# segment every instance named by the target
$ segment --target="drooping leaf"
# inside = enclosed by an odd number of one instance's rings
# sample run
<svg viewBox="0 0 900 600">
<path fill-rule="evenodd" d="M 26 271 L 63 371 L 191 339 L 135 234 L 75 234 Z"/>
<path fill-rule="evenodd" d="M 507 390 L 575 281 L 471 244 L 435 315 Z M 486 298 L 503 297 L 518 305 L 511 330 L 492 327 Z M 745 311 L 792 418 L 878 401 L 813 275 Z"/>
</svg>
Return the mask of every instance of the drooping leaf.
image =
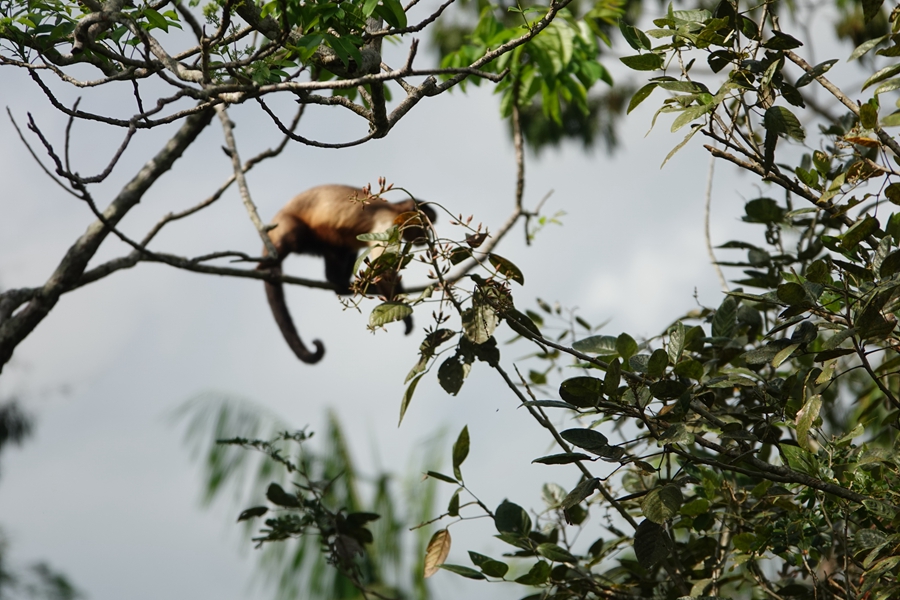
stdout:
<svg viewBox="0 0 900 600">
<path fill-rule="evenodd" d="M 596 478 L 590 478 L 582 481 L 571 491 L 565 497 L 560 504 L 560 508 L 565 509 L 569 509 L 580 503 L 587 498 L 592 495 L 600 484 L 600 480 Z"/>
<path fill-rule="evenodd" d="M 449 564 L 442 564 L 439 568 L 443 569 L 467 578 L 477 580 L 482 580 L 486 578 L 484 574 L 469 567 Z"/>
<path fill-rule="evenodd" d="M 436 531 L 427 545 L 424 563 L 424 577 L 428 578 L 435 574 L 444 563 L 448 556 L 451 546 L 451 537 L 447 528 Z"/>
<path fill-rule="evenodd" d="M 371 312 L 369 320 L 369 326 L 374 328 L 379 327 L 391 322 L 401 321 L 413 314 L 413 310 L 411 306 L 403 302 L 389 301 L 376 306 Z"/>
<path fill-rule="evenodd" d="M 664 64 L 664 58 L 660 55 L 652 53 L 646 53 L 639 55 L 620 57 L 621 62 L 631 69 L 641 71 L 650 71 L 660 69 Z"/>
<path fill-rule="evenodd" d="M 509 569 L 507 564 L 484 555 L 470 551 L 468 553 L 473 563 L 482 570 L 485 575 L 501 578 L 505 576 Z"/>
<path fill-rule="evenodd" d="M 467 426 L 464 426 L 453 446 L 452 455 L 453 470 L 456 478 L 461 481 L 463 480 L 460 469 L 468 454 L 469 450 L 469 435 Z"/>
<path fill-rule="evenodd" d="M 634 542 L 634 549 L 637 562 L 645 569 L 650 570 L 669 555 L 672 543 L 667 533 L 663 527 L 648 519 L 646 519 L 640 523 L 635 531 Z"/>
<path fill-rule="evenodd" d="M 532 567 L 527 574 L 518 577 L 515 581 L 523 585 L 534 586 L 541 585 L 546 582 L 550 574 L 551 570 L 550 564 L 544 561 L 539 561 L 532 566 Z"/>
<path fill-rule="evenodd" d="M 797 441 L 800 446 L 807 450 L 811 450 L 811 446 L 809 442 L 809 431 L 815 421 L 818 417 L 822 404 L 822 396 L 817 394 L 809 398 L 801 410 L 798 412 L 796 421 L 797 435 Z"/>
<path fill-rule="evenodd" d="M 493 334 L 499 323 L 499 316 L 494 308 L 486 304 L 476 304 L 476 305 L 464 311 L 461 316 L 463 332 L 467 339 L 476 344 L 481 344 L 486 342 Z"/>
</svg>

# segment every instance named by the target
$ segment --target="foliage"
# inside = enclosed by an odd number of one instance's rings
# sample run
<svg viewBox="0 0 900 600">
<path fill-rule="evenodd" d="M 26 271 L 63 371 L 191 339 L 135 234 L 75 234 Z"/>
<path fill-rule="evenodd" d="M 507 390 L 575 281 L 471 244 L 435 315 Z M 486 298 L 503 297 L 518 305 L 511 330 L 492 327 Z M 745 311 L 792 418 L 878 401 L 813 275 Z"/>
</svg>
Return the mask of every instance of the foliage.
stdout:
<svg viewBox="0 0 900 600">
<path fill-rule="evenodd" d="M 362 592 L 400 598 L 426 598 L 427 592 L 420 577 L 427 538 L 424 528 L 411 535 L 407 530 L 433 512 L 434 486 L 416 485 L 414 493 L 405 494 L 397 490 L 398 479 L 385 471 L 369 477 L 360 475 L 351 454 L 348 439 L 336 415 L 330 413 L 326 430 L 319 437 L 308 431 L 288 431 L 286 423 L 249 402 L 216 394 L 207 394 L 189 401 L 172 416 L 186 424 L 185 440 L 192 448 L 196 460 L 203 467 L 204 498 L 208 503 L 231 492 L 238 501 L 253 504 L 237 516 L 254 543 L 265 587 L 274 589 L 278 598 L 316 598 L 355 599 L 365 597 Z M 415 467 L 427 469 L 435 459 L 431 448 L 443 438 L 437 434 L 431 444 L 423 449 L 423 463 Z M 265 524 L 263 529 L 257 533 L 259 521 Z"/>
<path fill-rule="evenodd" d="M 712 9 L 668 10 L 646 32 L 622 21 L 619 30 L 636 54 L 621 58 L 625 65 L 650 77 L 631 100 L 631 109 L 660 91 L 666 94 L 655 117 L 673 112 L 672 131 L 690 128 L 679 149 L 699 132 L 710 140 L 707 151 L 766 182 L 765 195 L 746 202 L 744 221 L 761 229 L 760 241 L 731 240 L 721 248 L 747 255 L 720 265 L 743 271 L 720 305 L 685 314 L 652 340 L 602 334 L 581 319 L 540 302 L 541 313 L 519 309 L 514 297 L 527 275 L 508 259 L 481 247 L 485 233 L 460 216 L 451 224 L 464 229 L 460 236 L 432 237 L 423 256 L 434 276 L 435 324 L 423 343 L 401 404 L 401 421 L 422 378 L 432 371 L 447 394 L 459 394 L 476 362 L 494 370 L 560 450 L 533 460 L 554 469 L 580 469 L 581 481 L 569 491 L 549 483 L 544 488 L 544 508 L 530 512 L 511 499 L 489 508 L 464 484 L 462 464 L 468 455 L 469 435 L 465 428 L 453 448 L 453 475 L 430 472 L 432 478 L 457 486 L 425 555 L 427 576 L 442 568 L 469 579 L 510 582 L 539 589 L 528 598 L 893 598 L 900 595 L 900 540 L 897 536 L 900 471 L 896 429 L 900 410 L 900 377 L 896 311 L 900 303 L 900 213 L 890 213 L 900 199 L 899 144 L 885 128 L 900 124 L 900 112 L 883 108 L 900 87 L 900 67 L 896 63 L 900 9 L 885 17 L 879 3 L 864 3 L 865 21 L 886 18 L 890 31 L 865 40 L 849 57 L 870 73 L 859 90 L 845 91 L 825 76 L 837 58 L 811 65 L 800 55 L 805 42 L 782 29 L 778 3 L 743 6 L 724 0 Z M 469 552 L 470 565 L 455 563 L 450 531 L 476 516 L 488 516 L 508 550 L 503 559 Z M 504 325 L 537 349 L 528 376 L 507 371 L 497 339 Z M 472 260 L 481 271 L 454 277 L 454 266 Z M 832 96 L 831 105 L 814 98 L 815 87 Z M 558 377 L 558 399 L 547 399 Z M 823 123 L 815 133 L 809 125 L 811 118 Z M 710 70 L 694 67 L 701 57 Z"/>
</svg>

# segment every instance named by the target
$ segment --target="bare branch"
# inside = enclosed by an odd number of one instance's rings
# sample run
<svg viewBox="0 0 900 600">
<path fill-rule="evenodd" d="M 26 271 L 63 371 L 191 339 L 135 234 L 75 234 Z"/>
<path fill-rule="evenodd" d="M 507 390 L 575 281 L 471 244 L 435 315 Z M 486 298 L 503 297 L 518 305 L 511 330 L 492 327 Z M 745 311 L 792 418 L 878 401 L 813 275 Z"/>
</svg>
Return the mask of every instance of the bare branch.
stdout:
<svg viewBox="0 0 900 600">
<path fill-rule="evenodd" d="M 227 148 L 226 152 L 231 159 L 235 176 L 243 203 L 251 220 L 264 244 L 268 255 L 274 259 L 278 257 L 278 253 L 267 232 L 266 226 L 262 223 L 255 205 L 252 200 L 244 175 L 244 170 L 241 164 L 233 133 L 233 124 L 228 116 L 224 106 L 220 105 L 215 108 L 221 122 Z"/>
</svg>

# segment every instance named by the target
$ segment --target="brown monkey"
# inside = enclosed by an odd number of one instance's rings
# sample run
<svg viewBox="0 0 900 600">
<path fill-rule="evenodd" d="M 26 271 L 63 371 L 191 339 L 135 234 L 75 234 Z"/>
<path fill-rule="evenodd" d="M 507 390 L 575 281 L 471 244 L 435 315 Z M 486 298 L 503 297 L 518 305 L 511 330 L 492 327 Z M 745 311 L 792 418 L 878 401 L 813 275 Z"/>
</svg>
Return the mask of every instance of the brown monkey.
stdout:
<svg viewBox="0 0 900 600">
<path fill-rule="evenodd" d="M 259 267 L 279 276 L 282 272 L 281 263 L 288 254 L 293 253 L 323 256 L 326 280 L 335 286 L 339 294 L 349 294 L 351 278 L 359 250 L 368 244 L 357 239 L 358 235 L 385 231 L 395 224 L 399 214 L 420 210 L 433 222 L 436 217 L 434 210 L 411 199 L 395 203 L 379 200 L 363 204 L 353 199 L 366 197 L 359 188 L 341 185 L 322 185 L 303 192 L 292 199 L 275 215 L 269 235 L 278 254 L 276 260 L 263 263 Z M 275 319 L 287 343 L 301 361 L 311 364 L 318 362 L 324 356 L 324 346 L 320 340 L 314 340 L 315 351 L 311 352 L 301 340 L 286 305 L 282 283 L 278 281 L 266 281 L 265 286 L 269 304 Z M 398 279 L 385 278 L 378 284 L 378 293 L 389 298 L 403 291 Z M 425 234 L 421 227 L 405 226 L 402 236 L 408 241 L 422 241 Z M 404 319 L 407 335 L 412 331 L 412 318 Z M 373 251 L 373 258 L 380 254 Z"/>
</svg>

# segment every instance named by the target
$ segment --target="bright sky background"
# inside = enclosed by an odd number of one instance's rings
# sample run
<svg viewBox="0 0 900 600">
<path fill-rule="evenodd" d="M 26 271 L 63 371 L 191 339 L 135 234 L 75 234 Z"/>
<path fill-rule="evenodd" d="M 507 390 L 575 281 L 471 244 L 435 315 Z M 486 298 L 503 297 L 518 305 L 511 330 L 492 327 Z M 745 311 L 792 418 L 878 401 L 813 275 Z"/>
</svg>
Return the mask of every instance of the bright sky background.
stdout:
<svg viewBox="0 0 900 600">
<path fill-rule="evenodd" d="M 432 373 L 422 381 L 401 428 L 396 427 L 404 376 L 414 363 L 427 311 L 417 314 L 417 333 L 405 338 L 399 325 L 373 335 L 365 331 L 366 316 L 345 312 L 332 293 L 289 286 L 287 299 L 304 340 L 322 338 L 329 353 L 317 367 L 299 363 L 284 343 L 269 313 L 261 283 L 188 273 L 160 265 L 141 264 L 66 295 L 18 350 L 0 380 L 0 397 L 17 396 L 37 420 L 36 434 L 22 447 L 5 451 L 0 474 L 0 521 L 16 567 L 43 559 L 66 574 L 93 600 L 188 598 L 243 599 L 265 597 L 250 585 L 255 563 L 252 549 L 233 521 L 242 506 L 221 501 L 208 510 L 201 507 L 199 474 L 168 415 L 187 399 L 209 391 L 243 397 L 272 410 L 294 426 L 323 430 L 327 409 L 338 411 L 364 472 L 384 464 L 402 476 L 425 438 L 444 428 L 448 433 L 445 455 L 459 430 L 468 423 L 473 447 L 464 471 L 468 485 L 491 507 L 508 498 L 528 508 L 541 509 L 540 484 L 552 480 L 570 489 L 579 476 L 574 468 L 529 465 L 549 450 L 549 439 L 486 365 L 477 364 L 458 397 L 445 395 Z M 527 286 L 513 289 L 519 307 L 535 308 L 534 297 L 576 308 L 591 323 L 611 320 L 603 333 L 653 336 L 697 303 L 718 306 L 722 294 L 706 253 L 703 232 L 703 207 L 709 160 L 699 136 L 660 171 L 659 165 L 687 130 L 671 135 L 667 115 L 644 137 L 662 94 L 658 92 L 621 123 L 623 146 L 614 157 L 569 145 L 528 160 L 525 205 L 531 207 L 552 190 L 545 214 L 565 211 L 562 226 L 548 226 L 528 248 L 520 229 L 512 232 L 497 251 L 523 268 Z M 511 142 L 489 86 L 423 100 L 385 139 L 338 152 L 294 145 L 248 174 L 251 191 L 265 221 L 296 192 L 321 183 L 365 184 L 382 177 L 497 229 L 512 207 L 515 171 Z M 43 284 L 67 248 L 93 219 L 87 207 L 49 182 L 17 139 L 8 118 L 0 120 L 3 189 L 0 206 L 0 287 L 13 288 Z M 231 171 L 217 121 L 123 221 L 122 228 L 138 238 L 166 212 L 185 208 L 209 195 Z M 233 188 L 213 209 L 167 227 L 153 248 L 189 255 L 234 248 L 254 254 L 261 244 Z M 718 163 L 712 205 L 713 244 L 756 232 L 739 222 L 744 202 L 759 195 L 758 183 Z M 23 126 L 27 110 L 60 146 L 64 122 L 26 76 L 5 68 L 0 100 Z M 119 142 L 121 132 L 77 122 L 72 151 L 79 172 L 95 173 Z M 275 127 L 251 104 L 230 111 L 243 159 L 280 140 Z M 365 133 L 365 124 L 338 110 L 310 109 L 300 126 L 303 136 L 343 142 Z M 485 520 L 455 526 L 450 562 L 469 565 L 466 549 L 498 556 L 507 547 L 491 543 L 492 528 Z M 172 129 L 147 133 L 130 146 L 111 183 L 94 191 L 103 206 Z M 515 598 L 526 594 L 520 585 L 469 587 L 459 576 L 441 572 L 431 579 L 441 598 L 468 597 Z M 322 278 L 321 260 L 294 258 L 285 269 L 294 275 Z M 128 97 L 123 86 L 121 98 L 86 98 L 82 108 L 103 111 Z M 128 252 L 111 235 L 95 262 Z M 506 364 L 531 352 L 524 344 L 500 347 Z M 453 488 L 444 484 L 438 506 L 442 510 Z M 586 532 L 591 541 L 603 534 L 597 523 Z M 498 332 L 501 343 L 513 337 L 505 326 Z M 454 233 L 443 218 L 439 231 Z"/>
</svg>

